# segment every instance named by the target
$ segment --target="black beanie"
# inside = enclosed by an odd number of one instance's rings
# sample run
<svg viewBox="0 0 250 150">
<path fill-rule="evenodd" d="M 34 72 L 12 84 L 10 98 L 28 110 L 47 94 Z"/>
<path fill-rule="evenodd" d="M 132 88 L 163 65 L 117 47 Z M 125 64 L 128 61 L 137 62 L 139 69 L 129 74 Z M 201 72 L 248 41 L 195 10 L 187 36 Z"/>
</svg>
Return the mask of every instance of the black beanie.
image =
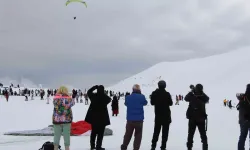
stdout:
<svg viewBox="0 0 250 150">
<path fill-rule="evenodd" d="M 195 87 L 196 90 L 199 91 L 203 91 L 203 85 L 201 84 L 197 84 Z"/>
<path fill-rule="evenodd" d="M 158 82 L 158 87 L 160 88 L 164 88 L 165 90 L 166 86 L 166 82 L 163 80 L 162 80 Z"/>
</svg>

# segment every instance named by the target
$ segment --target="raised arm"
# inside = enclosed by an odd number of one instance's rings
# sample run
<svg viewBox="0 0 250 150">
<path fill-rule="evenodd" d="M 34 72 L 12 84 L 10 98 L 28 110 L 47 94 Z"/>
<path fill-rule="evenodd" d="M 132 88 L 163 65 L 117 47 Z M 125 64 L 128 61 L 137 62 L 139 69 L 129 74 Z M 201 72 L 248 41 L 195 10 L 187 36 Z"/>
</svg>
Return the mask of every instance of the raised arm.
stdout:
<svg viewBox="0 0 250 150">
<path fill-rule="evenodd" d="M 92 87 L 87 91 L 87 95 L 89 98 L 91 100 L 94 94 L 93 91 L 97 89 L 99 87 L 96 85 Z"/>
<path fill-rule="evenodd" d="M 185 96 L 184 100 L 187 102 L 188 102 L 192 101 L 190 100 L 192 96 L 192 94 L 194 93 L 190 92 Z"/>
</svg>

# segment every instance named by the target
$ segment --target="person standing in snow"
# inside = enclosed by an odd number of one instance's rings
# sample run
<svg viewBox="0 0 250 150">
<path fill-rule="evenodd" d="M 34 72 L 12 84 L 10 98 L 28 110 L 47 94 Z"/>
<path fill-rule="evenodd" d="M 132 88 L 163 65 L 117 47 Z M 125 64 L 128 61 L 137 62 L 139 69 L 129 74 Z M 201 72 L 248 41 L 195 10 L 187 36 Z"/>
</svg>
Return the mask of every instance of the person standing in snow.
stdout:
<svg viewBox="0 0 250 150">
<path fill-rule="evenodd" d="M 151 150 L 155 150 L 161 129 L 162 127 L 162 139 L 161 150 L 166 150 L 166 146 L 168 138 L 169 130 L 170 123 L 172 122 L 171 117 L 171 113 L 170 106 L 174 105 L 173 104 L 172 98 L 170 93 L 165 90 L 166 86 L 166 82 L 162 80 L 158 82 L 158 89 L 152 92 L 151 97 L 151 106 L 152 104 L 155 108 L 155 121 L 154 132 L 152 141 L 152 145 Z"/>
<path fill-rule="evenodd" d="M 3 89 L 3 94 L 6 99 L 7 103 L 9 98 L 9 93 L 7 89 L 5 89 L 4 91 Z"/>
<path fill-rule="evenodd" d="M 239 101 L 238 107 L 237 108 L 239 111 L 239 118 L 240 130 L 240 134 L 238 144 L 238 150 L 245 150 L 245 143 L 248 133 L 250 129 L 250 84 L 248 84 L 246 90 L 247 91 L 243 94 L 237 94 L 236 96 Z"/>
<path fill-rule="evenodd" d="M 112 106 L 112 116 L 117 116 L 119 113 L 119 104 L 117 96 L 115 95 L 113 98 L 111 106 Z"/>
<path fill-rule="evenodd" d="M 223 103 L 226 108 L 227 102 L 227 101 L 228 100 L 224 99 Z"/>
<path fill-rule="evenodd" d="M 43 98 L 45 94 L 45 92 L 42 88 L 40 91 L 40 95 L 42 101 L 43 100 L 45 99 Z"/>
<path fill-rule="evenodd" d="M 65 150 L 69 150 L 70 146 L 70 141 L 71 125 L 73 117 L 71 106 L 72 108 L 75 104 L 75 103 L 69 95 L 68 90 L 66 87 L 62 86 L 58 89 L 58 91 L 53 100 L 54 107 L 53 116 L 53 120 L 52 120 L 54 127 L 53 125 L 54 131 L 54 150 L 58 150 L 59 145 L 61 136 L 63 135 L 64 139 Z"/>
<path fill-rule="evenodd" d="M 192 90 L 192 91 L 187 94 L 185 98 L 185 101 L 189 102 L 189 106 L 187 110 L 186 115 L 187 119 L 189 119 L 188 128 L 188 137 L 187 146 L 188 150 L 192 150 L 193 144 L 193 139 L 195 132 L 197 126 L 200 133 L 200 134 L 203 146 L 202 150 L 208 150 L 208 145 L 206 131 L 206 125 L 207 117 L 205 105 L 206 104 L 209 102 L 209 98 L 203 91 L 203 87 L 201 84 L 197 84 Z"/>
<path fill-rule="evenodd" d="M 133 134 L 133 132 L 135 132 L 134 137 L 135 135 L 134 142 L 134 146 L 133 150 L 139 150 L 141 145 L 142 135 L 143 129 L 144 111 L 143 107 L 147 105 L 148 102 L 143 94 L 141 94 L 141 90 L 139 85 L 137 84 L 136 83 L 133 87 L 133 91 L 131 95 L 128 95 L 125 99 L 125 104 L 127 107 L 127 118 L 126 129 L 124 137 L 123 143 L 121 146 L 121 150 L 127 150 L 127 148 L 129 144 Z"/>
<path fill-rule="evenodd" d="M 85 92 L 84 96 L 85 100 L 85 105 L 88 105 L 88 96 Z"/>
<path fill-rule="evenodd" d="M 107 105 L 111 102 L 111 98 L 107 95 L 105 94 L 105 90 L 103 85 L 95 85 L 87 91 L 87 94 L 91 102 L 85 118 L 85 121 L 92 125 L 92 129 L 90 138 L 90 142 L 91 150 L 97 149 L 95 150 L 105 150 L 105 148 L 102 148 L 102 145 L 105 128 L 108 125 L 110 125 L 110 120 Z M 97 93 L 93 93 L 96 89 L 97 91 Z M 95 144 L 96 138 L 97 136 L 97 141 L 95 146 Z"/>
<path fill-rule="evenodd" d="M 232 105 L 232 100 L 230 100 L 229 99 L 228 106 L 231 110 L 233 106 Z"/>
<path fill-rule="evenodd" d="M 28 89 L 26 87 L 23 92 L 25 97 L 25 101 L 28 101 Z"/>
</svg>

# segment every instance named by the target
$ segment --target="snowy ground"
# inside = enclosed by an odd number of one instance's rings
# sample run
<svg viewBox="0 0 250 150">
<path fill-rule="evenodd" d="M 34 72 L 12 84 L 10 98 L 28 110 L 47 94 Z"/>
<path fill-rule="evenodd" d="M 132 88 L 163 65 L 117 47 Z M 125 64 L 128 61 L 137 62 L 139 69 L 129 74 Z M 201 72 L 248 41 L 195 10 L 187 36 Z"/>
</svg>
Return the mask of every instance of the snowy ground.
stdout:
<svg viewBox="0 0 250 150">
<path fill-rule="evenodd" d="M 3 97 L 0 97 L 0 117 L 1 121 L 0 128 L 0 150 L 38 150 L 45 141 L 53 141 L 53 137 L 36 137 L 6 136 L 2 134 L 5 132 L 23 130 L 38 129 L 46 127 L 51 123 L 51 119 L 53 107 L 51 103 L 49 105 L 44 101 L 42 101 L 37 98 L 32 101 L 24 101 L 24 97 L 10 97 L 8 104 Z M 209 149 L 214 150 L 236 150 L 239 133 L 238 113 L 235 109 L 231 110 L 222 106 L 222 100 L 217 103 L 212 103 L 207 105 L 209 117 L 208 130 Z M 168 149 L 173 150 L 186 150 L 187 128 L 187 119 L 185 118 L 185 114 L 187 107 L 187 103 L 181 102 L 179 106 L 174 106 L 171 108 L 172 112 L 172 119 L 173 121 L 170 128 L 170 132 L 168 144 Z M 112 128 L 114 132 L 113 136 L 104 138 L 103 146 L 109 150 L 118 150 L 122 142 L 125 129 L 126 117 L 126 109 L 123 104 L 124 100 L 120 100 L 120 115 L 117 117 L 110 116 L 112 125 L 108 127 Z M 154 109 L 151 105 L 145 107 L 145 117 L 143 137 L 141 149 L 144 150 L 149 150 L 150 148 L 154 124 Z M 71 137 L 71 150 L 84 150 L 89 148 L 89 137 L 83 136 L 78 137 Z M 73 109 L 74 121 L 83 120 L 85 117 L 88 106 L 77 102 Z M 194 141 L 194 150 L 201 150 L 201 145 L 200 138 L 197 130 Z M 132 140 L 128 150 L 132 150 Z M 109 105 L 109 112 L 111 115 L 111 109 Z M 61 145 L 63 145 L 63 140 L 61 140 Z M 216 94 L 212 96 L 216 98 Z M 215 99 L 211 99 L 212 102 Z"/>
</svg>

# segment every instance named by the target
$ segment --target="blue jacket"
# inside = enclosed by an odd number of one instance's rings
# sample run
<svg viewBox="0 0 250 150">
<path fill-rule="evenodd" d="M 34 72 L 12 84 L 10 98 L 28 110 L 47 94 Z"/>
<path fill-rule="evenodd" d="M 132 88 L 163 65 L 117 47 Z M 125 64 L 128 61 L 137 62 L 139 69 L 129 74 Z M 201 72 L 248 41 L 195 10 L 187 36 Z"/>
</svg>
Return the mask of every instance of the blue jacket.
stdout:
<svg viewBox="0 0 250 150">
<path fill-rule="evenodd" d="M 147 105 L 148 102 L 147 101 L 144 95 L 143 94 L 133 93 L 132 94 L 126 97 L 125 100 L 125 104 L 127 107 L 127 121 L 143 121 L 144 119 L 144 111 L 143 106 Z"/>
</svg>

